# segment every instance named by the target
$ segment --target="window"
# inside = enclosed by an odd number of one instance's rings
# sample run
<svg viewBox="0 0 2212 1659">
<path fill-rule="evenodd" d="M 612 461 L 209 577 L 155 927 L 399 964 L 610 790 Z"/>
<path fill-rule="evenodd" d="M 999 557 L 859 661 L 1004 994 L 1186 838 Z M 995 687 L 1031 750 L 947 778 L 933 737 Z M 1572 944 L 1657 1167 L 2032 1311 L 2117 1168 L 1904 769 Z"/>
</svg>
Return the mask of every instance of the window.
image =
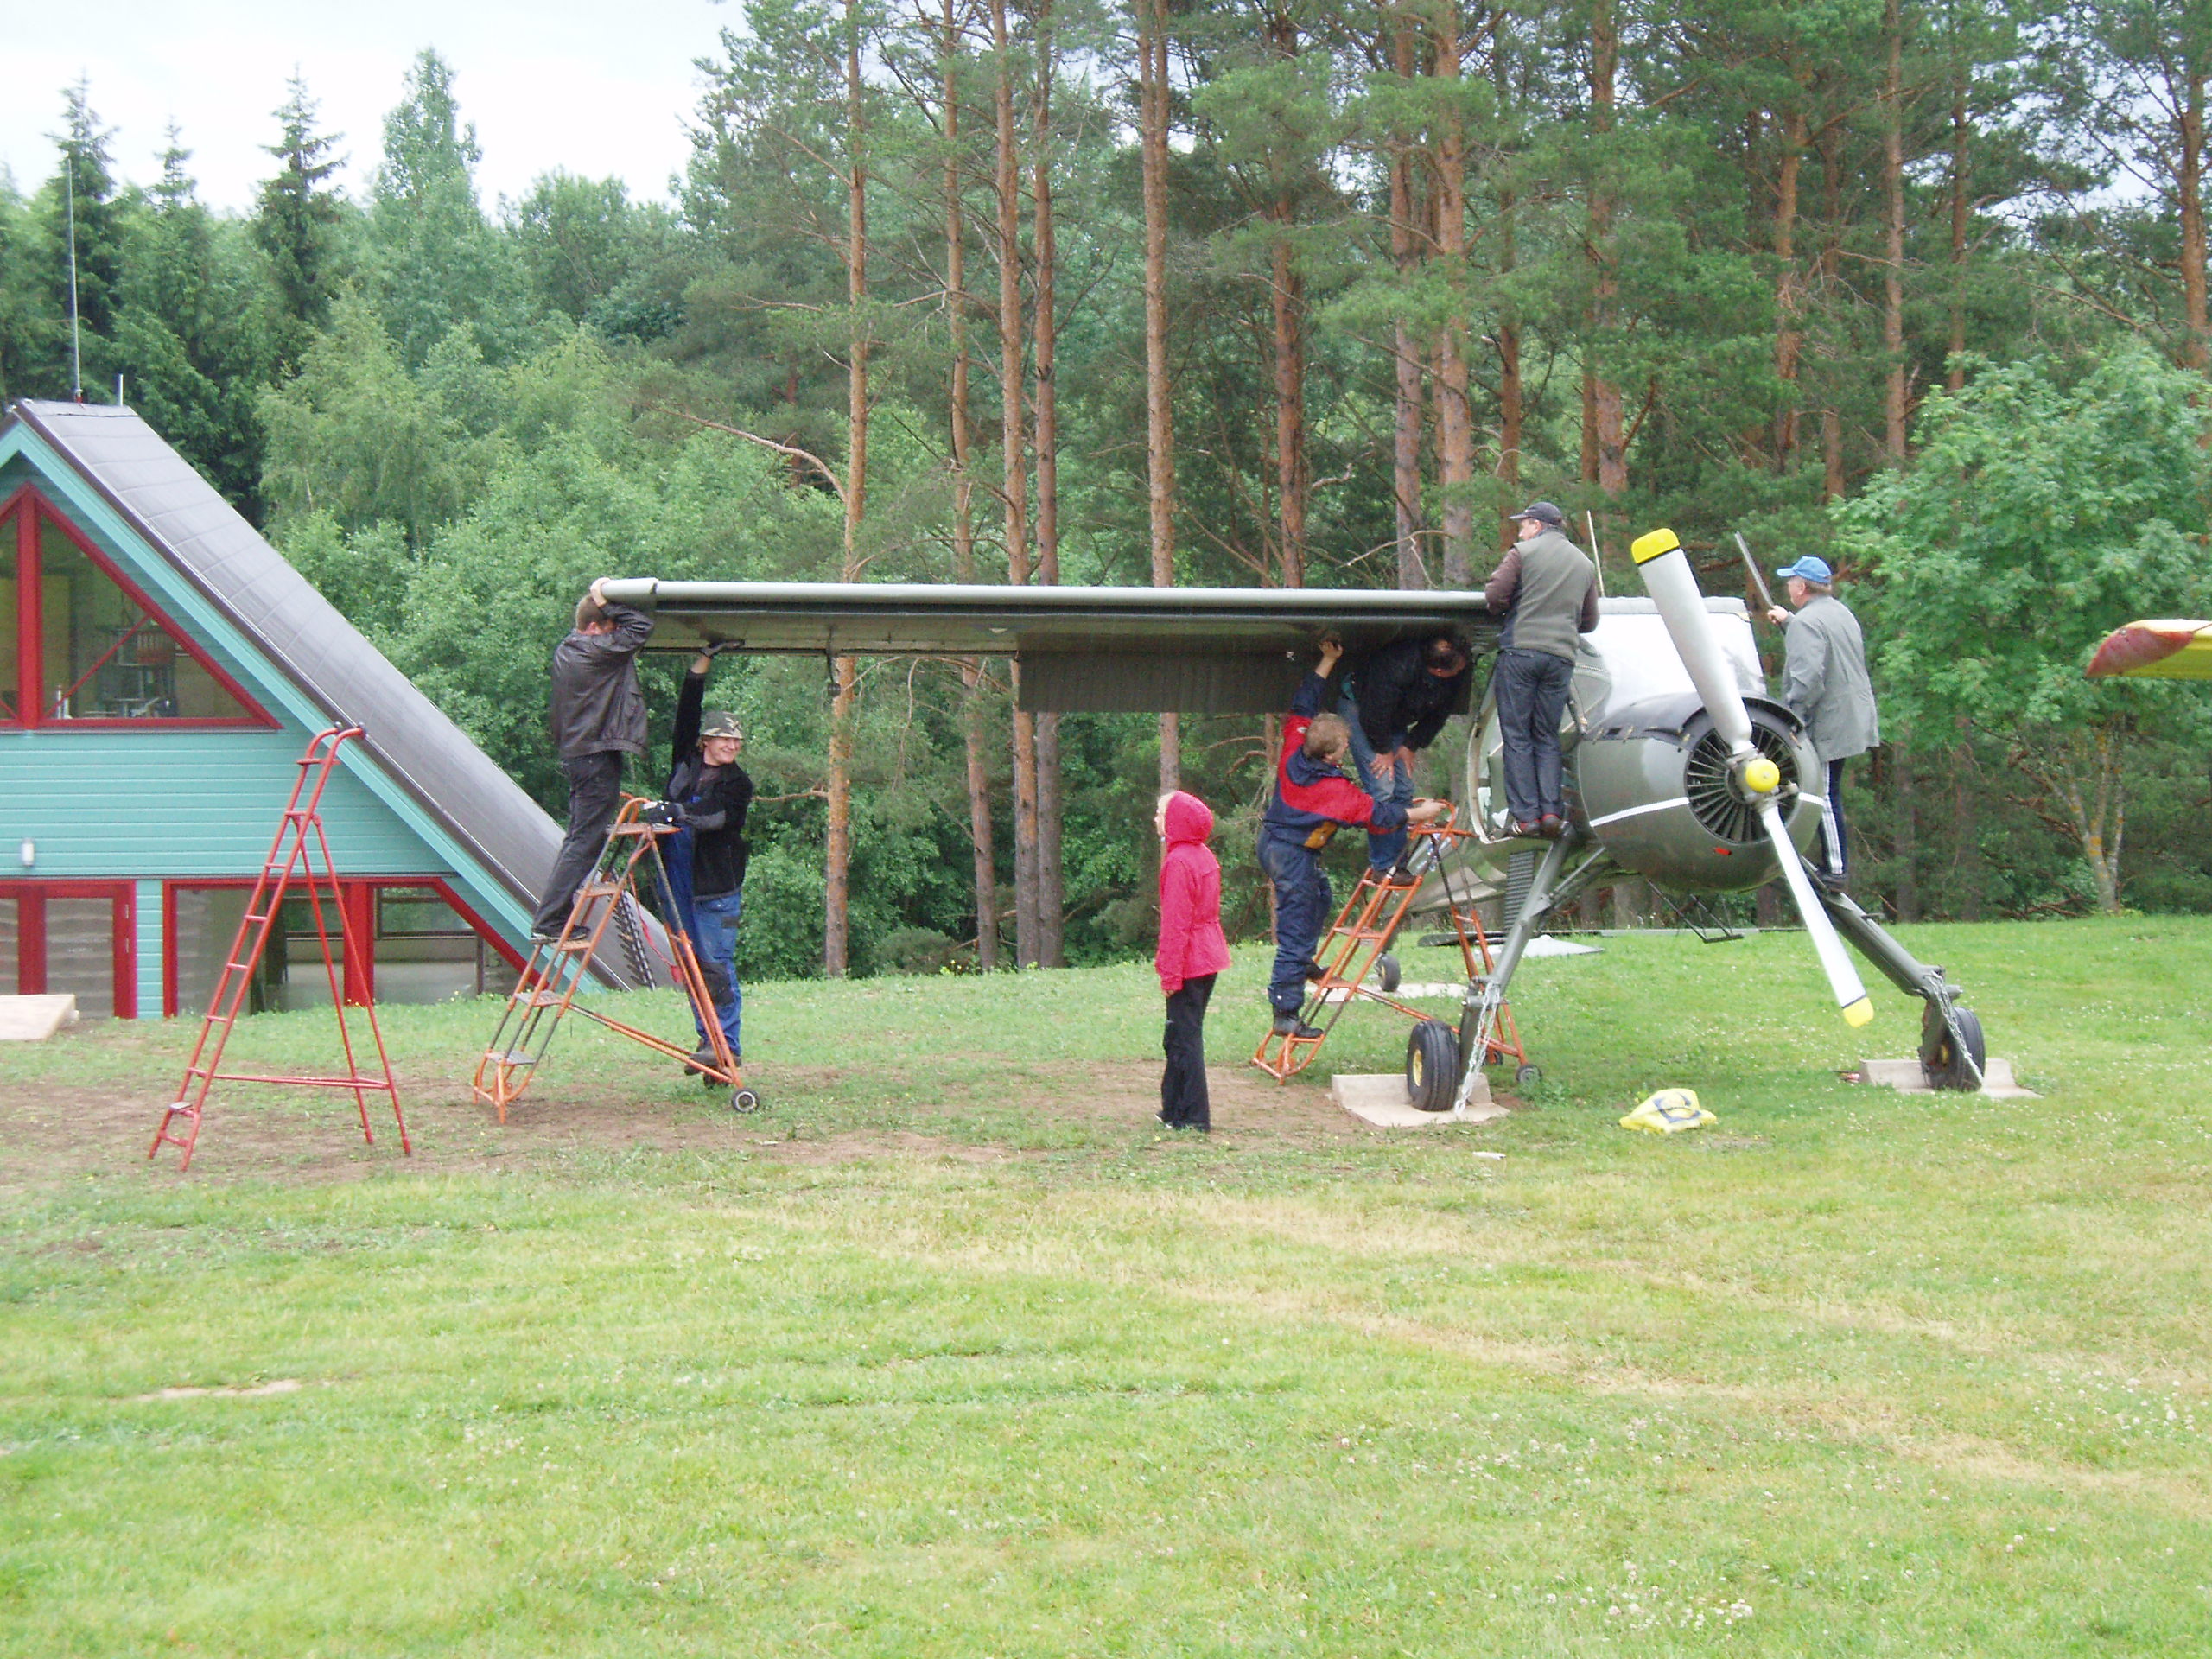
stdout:
<svg viewBox="0 0 2212 1659">
<path fill-rule="evenodd" d="M 18 725 L 112 725 L 156 721 L 194 725 L 271 723 L 234 684 L 36 493 L 26 488 L 0 514 L 0 722 Z"/>
<path fill-rule="evenodd" d="M 135 903 L 129 883 L 39 880 L 0 882 L 0 994 L 74 994 L 79 1015 L 86 1018 L 134 1017 L 136 1010 Z"/>
</svg>

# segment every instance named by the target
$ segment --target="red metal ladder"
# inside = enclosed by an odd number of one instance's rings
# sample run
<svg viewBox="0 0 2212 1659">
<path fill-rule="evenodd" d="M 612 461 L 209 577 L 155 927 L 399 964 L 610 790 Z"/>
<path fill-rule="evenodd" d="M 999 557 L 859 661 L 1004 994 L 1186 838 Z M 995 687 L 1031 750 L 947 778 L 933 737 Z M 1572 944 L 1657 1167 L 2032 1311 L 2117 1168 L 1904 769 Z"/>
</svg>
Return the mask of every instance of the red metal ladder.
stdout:
<svg viewBox="0 0 2212 1659">
<path fill-rule="evenodd" d="M 372 996 L 362 1001 L 378 1062 L 374 1075 L 360 1071 L 345 1008 L 346 985 L 366 987 L 365 957 L 355 929 L 346 925 L 339 882 L 320 817 L 320 802 L 344 744 L 364 734 L 359 726 L 334 726 L 315 735 L 296 764 L 300 771 L 266 860 L 242 916 L 175 1100 L 166 1109 L 147 1156 L 151 1160 L 166 1143 L 181 1149 L 181 1171 L 189 1166 L 211 1085 L 217 1080 L 296 1087 L 348 1089 L 354 1094 L 365 1141 L 374 1142 L 365 1100 L 370 1091 L 384 1094 L 391 1102 L 404 1154 L 412 1151 Z M 296 880 L 303 883 L 328 983 L 346 1066 L 344 1075 L 275 1075 L 222 1072 L 219 1069 L 226 1044 L 243 1011 L 258 964 Z M 325 902 L 340 918 L 340 957 L 334 960 Z"/>
<path fill-rule="evenodd" d="M 1419 1024 L 1433 1016 L 1365 983 L 1395 939 L 1427 876 L 1434 872 L 1444 881 L 1447 911 L 1471 986 L 1491 973 L 1494 965 L 1491 947 L 1472 901 L 1462 905 L 1453 892 L 1447 861 L 1459 843 L 1480 838 L 1453 825 L 1453 817 L 1412 829 L 1404 863 L 1414 877 L 1402 885 L 1385 884 L 1367 867 L 1315 950 L 1321 974 L 1310 981 L 1307 999 L 1298 1024 L 1317 1030 L 1310 1038 L 1270 1031 L 1263 1035 L 1249 1063 L 1281 1082 L 1311 1065 L 1344 1010 L 1362 999 L 1379 1002 Z M 1501 1002 L 1489 1032 L 1480 1033 L 1484 1052 L 1473 1065 L 1488 1065 L 1510 1058 L 1526 1064 L 1510 1007 Z M 1463 1020 L 1463 1041 L 1477 1034 L 1465 1031 Z"/>
<path fill-rule="evenodd" d="M 524 1092 L 565 1015 L 573 1012 L 664 1055 L 686 1062 L 709 1084 L 733 1087 L 732 1106 L 741 1113 L 758 1109 L 759 1096 L 743 1083 L 693 946 L 671 903 L 664 905 L 662 960 L 676 986 L 685 993 L 698 1027 L 707 1033 L 712 1064 L 693 1060 L 693 1052 L 575 1001 L 609 925 L 620 929 L 638 914 L 637 885 L 642 872 L 664 896 L 671 892 L 658 844 L 676 829 L 639 820 L 645 798 L 626 796 L 594 868 L 580 887 L 558 938 L 537 942 L 474 1075 L 474 1095 L 493 1107 L 504 1125 L 508 1105 Z M 624 944 L 643 947 L 643 938 L 625 938 Z"/>
</svg>

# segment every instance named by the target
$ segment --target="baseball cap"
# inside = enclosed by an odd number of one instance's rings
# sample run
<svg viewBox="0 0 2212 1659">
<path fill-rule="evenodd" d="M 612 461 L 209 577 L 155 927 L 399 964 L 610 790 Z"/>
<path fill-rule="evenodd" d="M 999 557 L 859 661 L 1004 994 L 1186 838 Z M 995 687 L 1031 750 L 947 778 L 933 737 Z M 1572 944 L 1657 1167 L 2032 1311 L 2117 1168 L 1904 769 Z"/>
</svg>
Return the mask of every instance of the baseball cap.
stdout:
<svg viewBox="0 0 2212 1659">
<path fill-rule="evenodd" d="M 702 740 L 711 738 L 734 738 L 741 740 L 743 735 L 739 721 L 734 713 L 726 709 L 712 709 L 705 712 L 702 717 L 700 735 Z"/>
<path fill-rule="evenodd" d="M 1826 585 L 1833 582 L 1833 570 L 1827 562 L 1815 556 L 1802 556 L 1792 564 L 1778 569 L 1776 575 L 1782 579 L 1801 578 L 1814 583 Z"/>
<path fill-rule="evenodd" d="M 1515 520 L 1535 520 L 1553 527 L 1561 527 L 1564 523 L 1563 514 L 1556 505 L 1548 501 L 1538 500 L 1525 508 L 1507 516 Z"/>
</svg>

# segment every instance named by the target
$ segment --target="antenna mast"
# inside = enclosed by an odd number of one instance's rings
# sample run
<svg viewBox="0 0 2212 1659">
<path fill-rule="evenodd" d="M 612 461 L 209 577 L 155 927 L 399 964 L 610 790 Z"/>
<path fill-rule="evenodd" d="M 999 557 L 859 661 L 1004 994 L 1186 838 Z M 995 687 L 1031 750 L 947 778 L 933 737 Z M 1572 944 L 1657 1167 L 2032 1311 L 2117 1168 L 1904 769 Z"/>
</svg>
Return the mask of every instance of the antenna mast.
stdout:
<svg viewBox="0 0 2212 1659">
<path fill-rule="evenodd" d="M 74 402 L 83 402 L 78 286 L 77 251 L 73 210 L 73 156 L 65 153 L 65 163 L 69 274 L 69 300 L 72 350 L 72 388 Z"/>
</svg>

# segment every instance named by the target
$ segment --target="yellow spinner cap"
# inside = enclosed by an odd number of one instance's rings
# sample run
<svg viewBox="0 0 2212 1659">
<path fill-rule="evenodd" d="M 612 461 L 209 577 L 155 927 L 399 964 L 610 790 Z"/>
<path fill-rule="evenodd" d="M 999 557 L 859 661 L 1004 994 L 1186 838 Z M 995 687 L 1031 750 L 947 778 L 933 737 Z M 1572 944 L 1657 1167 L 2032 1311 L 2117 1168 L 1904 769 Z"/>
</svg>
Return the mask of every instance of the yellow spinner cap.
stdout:
<svg viewBox="0 0 2212 1659">
<path fill-rule="evenodd" d="M 1747 763 L 1743 771 L 1743 780 L 1746 788 L 1757 794 L 1764 795 L 1774 792 L 1778 787 L 1781 779 L 1780 768 L 1770 759 L 1760 757 Z"/>
<path fill-rule="evenodd" d="M 1873 1016 L 1873 1010 L 1870 997 L 1863 996 L 1840 1010 L 1846 1024 L 1855 1028 L 1867 1024 Z"/>
<path fill-rule="evenodd" d="M 1678 537 L 1671 529 L 1664 527 L 1652 531 L 1636 539 L 1630 546 L 1633 561 L 1639 565 L 1679 548 L 1681 544 Z"/>
</svg>

